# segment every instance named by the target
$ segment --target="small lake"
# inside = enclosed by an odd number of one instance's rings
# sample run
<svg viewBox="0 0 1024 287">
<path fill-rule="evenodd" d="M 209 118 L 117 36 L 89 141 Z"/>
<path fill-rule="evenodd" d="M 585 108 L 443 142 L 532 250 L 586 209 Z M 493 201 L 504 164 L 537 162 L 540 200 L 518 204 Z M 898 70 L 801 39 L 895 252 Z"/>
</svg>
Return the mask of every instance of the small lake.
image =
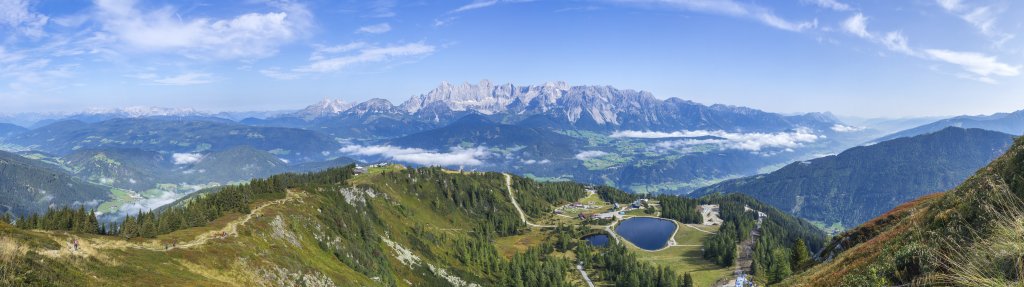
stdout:
<svg viewBox="0 0 1024 287">
<path fill-rule="evenodd" d="M 602 247 L 607 247 L 610 239 L 607 234 L 594 234 L 583 237 L 583 240 L 586 240 L 589 245 L 593 246 Z"/>
<path fill-rule="evenodd" d="M 615 228 L 615 232 L 638 247 L 647 250 L 655 250 L 660 249 L 666 246 L 668 241 L 675 231 L 677 227 L 675 223 L 671 221 L 663 219 L 644 217 L 635 217 L 620 222 Z"/>
</svg>

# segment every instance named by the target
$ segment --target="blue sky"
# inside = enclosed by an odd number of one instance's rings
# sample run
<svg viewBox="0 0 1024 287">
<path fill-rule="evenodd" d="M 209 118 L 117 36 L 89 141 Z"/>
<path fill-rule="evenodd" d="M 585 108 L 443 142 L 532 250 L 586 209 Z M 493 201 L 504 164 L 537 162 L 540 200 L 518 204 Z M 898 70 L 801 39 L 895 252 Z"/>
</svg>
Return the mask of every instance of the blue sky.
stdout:
<svg viewBox="0 0 1024 287">
<path fill-rule="evenodd" d="M 731 0 L 460 1 L 324 1 L 272 0 L 226 1 L 0 0 L 0 109 L 1 113 L 80 110 L 91 107 L 149 106 L 192 107 L 205 111 L 297 109 L 325 97 L 356 101 L 377 97 L 398 102 L 436 87 L 440 82 L 476 82 L 482 79 L 524 85 L 563 80 L 575 85 L 604 85 L 651 91 L 659 98 L 676 97 L 702 102 L 749 106 L 775 112 L 833 111 L 837 114 L 884 117 L 994 113 L 1024 109 L 1024 38 L 1024 7 L 1016 1 L 922 0 L 892 1 L 806 0 L 757 1 Z"/>
</svg>

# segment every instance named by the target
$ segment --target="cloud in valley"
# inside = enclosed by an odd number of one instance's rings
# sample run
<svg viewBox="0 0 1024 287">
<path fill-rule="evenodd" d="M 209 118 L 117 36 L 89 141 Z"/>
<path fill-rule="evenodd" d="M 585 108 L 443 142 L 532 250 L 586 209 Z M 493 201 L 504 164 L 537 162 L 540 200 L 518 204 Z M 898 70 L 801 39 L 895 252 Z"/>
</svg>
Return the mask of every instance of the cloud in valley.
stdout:
<svg viewBox="0 0 1024 287">
<path fill-rule="evenodd" d="M 397 161 L 429 166 L 472 166 L 483 165 L 485 159 L 492 154 L 484 147 L 467 148 L 457 147 L 451 148 L 449 152 L 441 152 L 433 151 L 417 148 L 406 148 L 387 145 L 374 145 L 370 146 L 350 145 L 339 149 L 341 153 L 360 156 L 379 156 L 388 158 Z"/>
<path fill-rule="evenodd" d="M 849 126 L 840 124 L 834 124 L 830 129 L 836 132 L 854 132 L 861 131 L 865 129 L 864 127 Z"/>
<path fill-rule="evenodd" d="M 661 142 L 657 144 L 658 147 L 670 149 L 699 145 L 710 144 L 718 145 L 722 149 L 728 149 L 752 151 L 760 151 L 764 149 L 777 148 L 790 149 L 800 147 L 808 143 L 813 143 L 826 137 L 822 135 L 816 135 L 807 129 L 799 129 L 792 132 L 766 133 L 733 133 L 718 130 L 714 131 L 702 130 L 667 132 L 643 131 L 616 131 L 610 137 L 619 138 L 641 138 L 650 139 L 673 138 L 692 138 Z M 691 139 L 699 137 L 713 137 L 702 139 Z"/>
<path fill-rule="evenodd" d="M 589 159 L 596 158 L 604 156 L 608 154 L 607 152 L 599 151 L 583 151 L 574 156 L 576 157 L 575 158 L 582 161 L 585 161 Z"/>
<path fill-rule="evenodd" d="M 169 191 L 165 191 L 159 195 L 159 196 L 137 200 L 121 206 L 113 215 L 116 218 L 122 218 L 127 215 L 135 215 L 141 211 L 145 212 L 150 211 L 171 203 L 189 194 L 190 193 L 178 193 Z M 104 211 L 100 211 L 98 215 L 105 215 Z"/>
<path fill-rule="evenodd" d="M 194 153 L 176 153 L 172 155 L 173 160 L 176 165 L 183 165 L 192 164 L 201 161 L 203 157 L 202 154 Z"/>
</svg>

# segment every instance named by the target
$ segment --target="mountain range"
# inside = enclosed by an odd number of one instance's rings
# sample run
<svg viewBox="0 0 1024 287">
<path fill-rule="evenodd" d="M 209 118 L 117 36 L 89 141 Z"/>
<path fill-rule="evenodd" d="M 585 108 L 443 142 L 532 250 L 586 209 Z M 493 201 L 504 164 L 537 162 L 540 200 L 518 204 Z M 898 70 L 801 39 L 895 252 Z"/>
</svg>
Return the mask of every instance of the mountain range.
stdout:
<svg viewBox="0 0 1024 287">
<path fill-rule="evenodd" d="M 1014 135 L 1020 135 L 1024 134 L 1024 110 L 1007 113 L 998 113 L 990 115 L 970 116 L 959 116 L 940 120 L 916 127 L 897 132 L 878 139 L 878 141 L 882 141 L 901 137 L 905 137 L 934 132 L 950 126 L 965 128 L 976 128 L 1001 132 Z"/>
</svg>

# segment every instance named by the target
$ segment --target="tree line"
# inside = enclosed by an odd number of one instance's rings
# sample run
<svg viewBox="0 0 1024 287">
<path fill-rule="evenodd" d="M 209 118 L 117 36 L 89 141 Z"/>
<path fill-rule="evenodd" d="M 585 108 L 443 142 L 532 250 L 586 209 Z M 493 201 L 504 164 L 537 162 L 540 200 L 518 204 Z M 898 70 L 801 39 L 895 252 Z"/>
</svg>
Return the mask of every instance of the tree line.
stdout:
<svg viewBox="0 0 1024 287">
<path fill-rule="evenodd" d="M 656 198 L 659 202 L 661 209 L 661 213 L 660 217 L 671 219 L 688 224 L 698 224 L 703 222 L 703 218 L 698 209 L 699 204 L 698 200 L 678 196 L 666 195 L 661 195 Z"/>
</svg>

